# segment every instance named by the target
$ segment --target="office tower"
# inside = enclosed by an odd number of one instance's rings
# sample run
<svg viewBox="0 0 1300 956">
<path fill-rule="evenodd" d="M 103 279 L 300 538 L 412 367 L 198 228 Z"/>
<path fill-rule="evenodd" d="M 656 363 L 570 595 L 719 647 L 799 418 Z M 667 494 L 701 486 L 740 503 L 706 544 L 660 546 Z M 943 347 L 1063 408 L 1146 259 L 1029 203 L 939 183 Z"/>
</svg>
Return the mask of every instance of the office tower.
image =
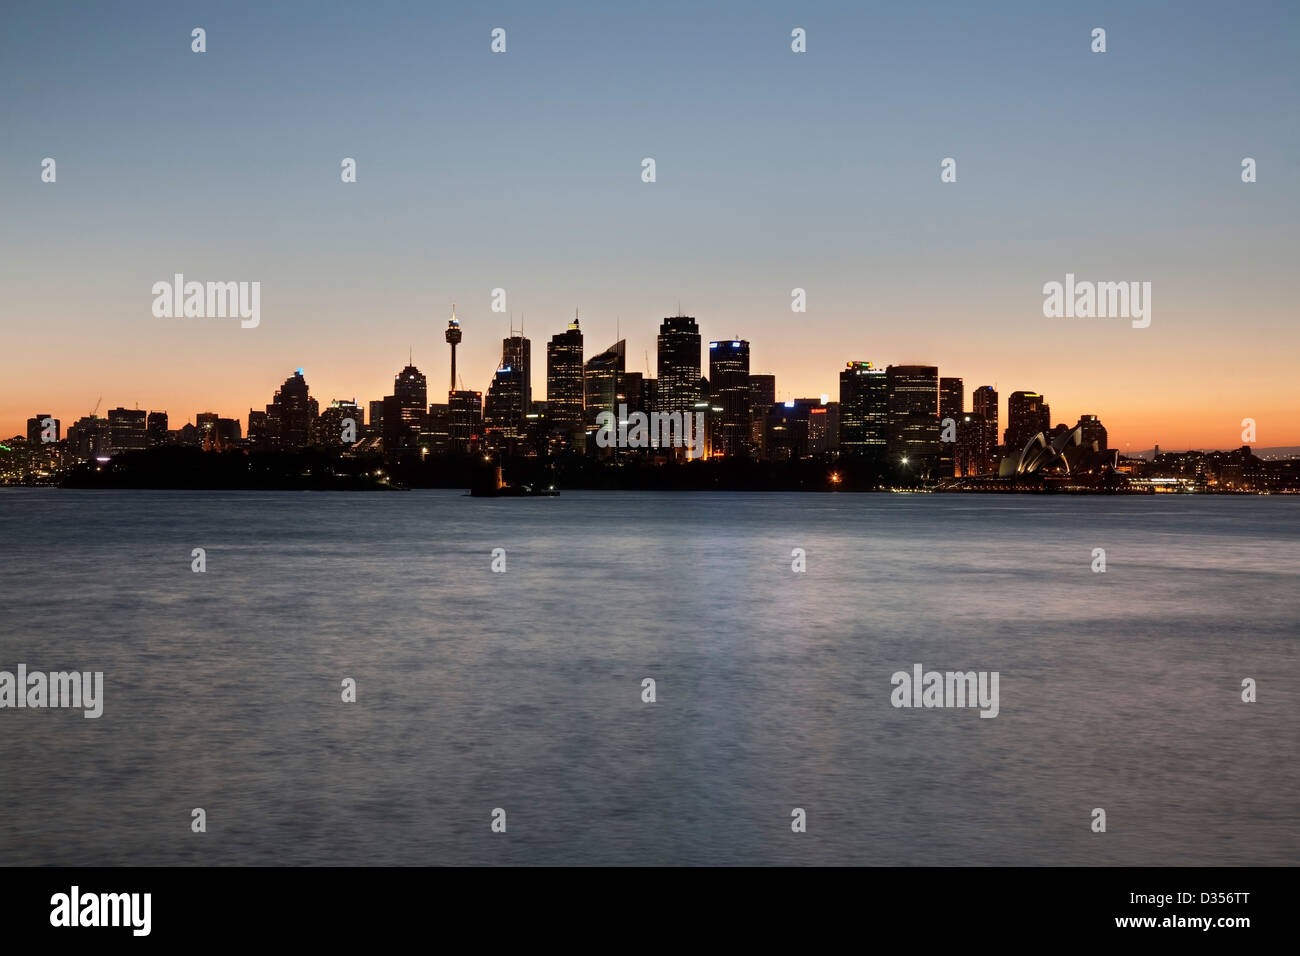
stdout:
<svg viewBox="0 0 1300 956">
<path fill-rule="evenodd" d="M 249 443 L 261 449 L 268 448 L 270 441 L 267 412 L 250 409 L 248 415 L 248 435 Z"/>
<path fill-rule="evenodd" d="M 45 421 L 49 420 L 49 433 L 52 437 L 51 441 L 59 441 L 61 436 L 59 419 L 54 419 L 49 413 L 41 413 L 27 420 L 27 441 L 30 446 L 36 446 L 49 443 L 43 441 L 42 436 L 46 431 Z"/>
<path fill-rule="evenodd" d="M 94 415 L 81 418 L 68 429 L 68 444 L 77 458 L 83 461 L 108 456 L 112 449 L 109 422 Z"/>
<path fill-rule="evenodd" d="M 408 365 L 395 376 L 393 395 L 398 398 L 400 406 L 403 410 L 403 419 L 408 425 L 417 424 L 424 413 L 427 405 L 427 377 L 412 365 Z"/>
<path fill-rule="evenodd" d="M 454 390 L 449 393 L 450 436 L 450 445 L 453 452 L 465 453 L 475 450 L 476 443 L 481 439 L 483 429 L 482 410 L 482 392 L 467 390 Z"/>
<path fill-rule="evenodd" d="M 972 393 L 972 411 L 981 417 L 984 429 L 988 433 L 984 440 L 991 457 L 1000 442 L 998 405 L 999 407 L 999 397 L 997 391 L 991 386 L 986 385 L 978 388 Z"/>
<path fill-rule="evenodd" d="M 348 400 L 334 399 L 321 413 L 316 423 L 314 438 L 314 443 L 328 448 L 332 447 L 337 448 L 354 443 L 362 438 L 364 421 L 362 409 L 354 399 Z M 346 422 L 351 422 L 351 429 L 346 426 Z M 346 436 L 352 436 L 346 441 Z"/>
<path fill-rule="evenodd" d="M 958 419 L 964 410 L 964 393 L 963 380 L 959 377 L 941 377 L 939 381 L 939 419 L 947 418 Z"/>
<path fill-rule="evenodd" d="M 1004 442 L 1008 455 L 1018 455 L 1029 441 L 1040 432 L 1047 433 L 1050 429 L 1050 409 L 1041 393 L 1027 391 L 1015 391 L 1008 398 L 1008 423 L 1005 431 Z"/>
<path fill-rule="evenodd" d="M 990 429 L 983 416 L 977 412 L 962 413 L 956 420 L 956 439 L 953 454 L 953 476 L 964 477 L 989 474 L 995 472 L 994 440 L 996 432 Z"/>
<path fill-rule="evenodd" d="M 215 431 L 215 438 L 221 449 L 228 449 L 236 446 L 242 441 L 242 433 L 239 419 L 232 418 L 218 418 Z"/>
<path fill-rule="evenodd" d="M 114 454 L 131 450 L 146 449 L 149 445 L 147 431 L 147 411 L 120 407 L 108 411 L 107 416 L 109 424 L 111 446 Z"/>
<path fill-rule="evenodd" d="M 620 381 L 618 400 L 620 405 L 625 405 L 630 413 L 636 411 L 647 412 L 650 410 L 645 406 L 644 387 L 644 377 L 642 373 L 634 372 L 624 372 Z"/>
<path fill-rule="evenodd" d="M 775 376 L 771 374 L 750 374 L 749 379 L 750 384 L 751 418 L 750 442 L 753 455 L 761 459 L 767 458 L 766 443 L 768 416 L 776 401 Z"/>
<path fill-rule="evenodd" d="M 451 356 L 449 391 L 456 391 L 458 387 L 457 382 L 456 357 L 456 349 L 462 338 L 462 333 L 459 322 L 455 313 L 455 304 L 453 303 L 452 314 L 445 332 L 445 339 L 450 346 Z M 372 425 L 375 422 L 372 417 Z"/>
<path fill-rule="evenodd" d="M 610 412 L 617 421 L 619 395 L 622 391 L 622 382 L 625 369 L 625 340 L 619 340 L 615 344 L 586 362 L 584 367 L 585 417 L 587 430 L 592 431 L 597 428 L 598 417 L 602 411 Z M 609 455 L 614 449 L 598 449 L 593 439 L 587 443 L 587 450 Z"/>
<path fill-rule="evenodd" d="M 382 434 L 383 399 L 379 400 L 372 400 L 369 403 L 368 420 L 368 433 L 376 436 Z"/>
<path fill-rule="evenodd" d="M 547 347 L 547 396 L 549 419 L 553 427 L 567 433 L 582 431 L 584 422 L 584 402 L 583 337 L 576 312 L 566 331 L 553 335 Z"/>
<path fill-rule="evenodd" d="M 422 454 L 443 454 L 451 449 L 451 435 L 452 431 L 450 403 L 442 404 L 430 404 L 426 421 L 425 429 L 420 434 L 419 443 Z"/>
<path fill-rule="evenodd" d="M 765 442 L 767 458 L 774 461 L 782 461 L 805 458 L 824 450 L 827 439 L 827 411 L 820 398 L 799 398 L 774 405 L 769 409 Z"/>
<path fill-rule="evenodd" d="M 170 443 L 168 414 L 164 411 L 155 411 L 148 414 L 146 422 L 146 429 L 149 446 L 155 447 Z"/>
<path fill-rule="evenodd" d="M 954 474 L 954 450 L 957 438 L 957 425 L 962 421 L 964 398 L 963 379 L 956 377 L 941 377 L 939 381 L 939 403 L 940 435 L 938 467 L 938 476 L 951 478 Z"/>
<path fill-rule="evenodd" d="M 201 437 L 209 436 L 215 433 L 219 416 L 217 412 L 202 412 L 196 413 L 195 422 L 196 427 Z"/>
<path fill-rule="evenodd" d="M 663 319 L 658 336 L 657 353 L 658 411 L 665 413 L 693 413 L 701 398 L 700 380 L 701 368 L 701 339 L 695 318 L 679 315 Z"/>
<path fill-rule="evenodd" d="M 489 387 L 484 404 L 484 429 L 504 439 L 516 439 L 524 436 L 526 413 L 525 400 L 525 375 L 522 367 L 503 364 L 495 373 Z"/>
<path fill-rule="evenodd" d="M 827 451 L 829 447 L 829 425 L 828 410 L 825 404 L 808 407 L 808 454 L 815 456 Z"/>
<path fill-rule="evenodd" d="M 752 424 L 751 414 L 752 398 L 749 378 L 750 350 L 749 342 L 742 340 L 724 340 L 709 343 L 709 404 L 720 409 L 710 434 L 712 438 L 712 454 L 730 457 L 750 455 Z"/>
<path fill-rule="evenodd" d="M 888 396 L 888 434 L 887 451 L 890 461 L 905 466 L 906 474 L 924 476 L 938 465 L 940 432 L 938 409 L 939 394 L 938 367 L 917 365 L 891 366 L 886 369 Z"/>
<path fill-rule="evenodd" d="M 999 397 L 997 391 L 991 386 L 986 385 L 978 388 L 972 393 L 972 411 L 980 415 L 987 426 L 991 427 L 995 440 L 997 436 L 998 420 L 998 407 Z"/>
<path fill-rule="evenodd" d="M 1083 446 L 1088 446 L 1099 452 L 1104 452 L 1108 450 L 1108 440 L 1107 431 L 1097 415 L 1085 414 L 1080 416 L 1077 427 L 1081 430 Z"/>
<path fill-rule="evenodd" d="M 858 456 L 883 457 L 887 446 L 889 396 L 887 371 L 874 367 L 871 362 L 850 361 L 840 373 L 839 446 L 846 454 Z"/>
<path fill-rule="evenodd" d="M 841 407 L 838 401 L 828 401 L 825 405 L 827 416 L 826 426 L 827 434 L 826 439 L 827 449 L 838 449 L 840 445 L 840 433 Z"/>
<path fill-rule="evenodd" d="M 409 364 L 395 375 L 393 395 L 384 397 L 381 414 L 381 429 L 386 453 L 402 449 L 412 450 L 416 447 L 419 434 L 424 425 L 424 419 L 427 412 L 427 378 L 415 366 Z"/>
<path fill-rule="evenodd" d="M 511 338 L 503 339 L 502 366 L 517 371 L 520 382 L 520 395 L 522 403 L 521 422 L 531 409 L 532 398 L 531 387 L 531 351 L 530 340 L 520 333 L 516 335 L 512 332 Z"/>
<path fill-rule="evenodd" d="M 288 378 L 274 396 L 272 403 L 266 406 L 266 417 L 259 430 L 259 442 L 266 450 L 281 451 L 298 451 L 306 447 L 310 441 L 312 424 L 318 416 L 318 404 L 315 399 L 310 397 L 302 369 L 297 369 L 294 375 Z M 250 420 L 250 435 L 253 428 Z"/>
<path fill-rule="evenodd" d="M 658 383 L 656 378 L 647 375 L 643 375 L 642 382 L 643 410 L 648 414 L 654 411 L 658 408 Z"/>
</svg>

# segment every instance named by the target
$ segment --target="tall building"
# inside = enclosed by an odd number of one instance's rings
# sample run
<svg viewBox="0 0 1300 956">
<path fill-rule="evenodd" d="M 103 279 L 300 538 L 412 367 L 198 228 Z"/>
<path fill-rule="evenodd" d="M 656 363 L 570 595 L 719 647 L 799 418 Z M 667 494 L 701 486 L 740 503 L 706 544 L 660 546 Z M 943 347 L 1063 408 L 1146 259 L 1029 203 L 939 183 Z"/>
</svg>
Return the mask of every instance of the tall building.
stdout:
<svg viewBox="0 0 1300 956">
<path fill-rule="evenodd" d="M 594 425 L 597 415 L 602 411 L 617 413 L 618 397 L 622 390 L 622 383 L 625 370 L 625 340 L 620 340 L 586 362 L 584 368 L 585 416 L 588 426 Z"/>
<path fill-rule="evenodd" d="M 875 368 L 870 362 L 850 361 L 840 373 L 839 430 L 839 447 L 847 454 L 862 456 L 879 457 L 884 455 L 888 441 L 888 420 L 889 400 L 888 377 L 885 369 Z"/>
<path fill-rule="evenodd" d="M 475 450 L 476 444 L 481 440 L 483 429 L 482 406 L 482 392 L 466 390 L 453 390 L 449 395 L 450 437 L 449 443 L 452 450 L 461 453 L 465 453 Z"/>
<path fill-rule="evenodd" d="M 107 412 L 110 434 L 110 441 L 114 453 L 149 448 L 147 429 L 147 411 L 120 407 Z"/>
<path fill-rule="evenodd" d="M 111 435 L 109 423 L 106 419 L 91 415 L 80 419 L 68 429 L 68 445 L 80 461 L 109 456 L 111 450 Z"/>
<path fill-rule="evenodd" d="M 749 372 L 750 358 L 749 342 L 742 340 L 723 340 L 709 343 L 709 402 L 720 409 L 712 431 L 711 454 L 724 456 L 749 456 L 752 443 L 752 397 Z"/>
<path fill-rule="evenodd" d="M 547 347 L 547 397 L 549 421 L 553 427 L 570 434 L 582 431 L 584 423 L 584 392 L 583 337 L 576 312 L 566 331 L 553 335 Z"/>
<path fill-rule="evenodd" d="M 953 476 L 964 477 L 990 474 L 996 472 L 995 440 L 996 434 L 979 412 L 968 412 L 956 418 L 956 439 L 953 454 Z"/>
<path fill-rule="evenodd" d="M 1041 393 L 1027 391 L 1015 391 L 1009 396 L 1008 403 L 1007 427 L 1005 431 L 1004 442 L 1008 455 L 1018 455 L 1029 441 L 1038 433 L 1050 431 L 1050 407 Z"/>
<path fill-rule="evenodd" d="M 1081 437 L 1084 445 L 1092 447 L 1095 451 L 1104 452 L 1108 450 L 1108 440 L 1107 431 L 1097 415 L 1085 414 L 1080 416 L 1077 426 L 1081 431 Z"/>
<path fill-rule="evenodd" d="M 355 436 L 345 444 L 353 444 L 362 438 L 364 422 L 363 411 L 355 399 L 349 400 L 334 399 L 321 413 L 316 423 L 315 430 L 314 443 L 326 447 L 342 447 L 346 435 Z M 353 428 L 347 429 L 345 425 L 350 420 Z"/>
<path fill-rule="evenodd" d="M 532 398 L 531 385 L 531 348 L 529 339 L 520 334 L 516 335 L 512 333 L 511 337 L 503 339 L 502 366 L 519 372 L 523 416 L 527 415 L 531 409 Z"/>
<path fill-rule="evenodd" d="M 997 391 L 991 386 L 986 385 L 978 388 L 972 393 L 972 411 L 982 417 L 985 428 L 991 433 L 987 440 L 991 448 L 999 444 L 999 433 L 998 429 L 999 417 L 998 411 L 999 399 Z"/>
<path fill-rule="evenodd" d="M 937 466 L 940 449 L 939 398 L 939 379 L 937 367 L 916 365 L 902 366 L 891 365 L 886 368 L 888 395 L 888 436 L 887 451 L 891 462 L 905 463 L 908 474 L 924 475 Z"/>
<path fill-rule="evenodd" d="M 168 444 L 170 440 L 169 431 L 169 421 L 167 411 L 155 411 L 148 414 L 146 422 L 146 431 L 150 447 L 154 447 Z"/>
<path fill-rule="evenodd" d="M 288 378 L 274 396 L 272 403 L 266 406 L 265 422 L 259 425 L 258 440 L 264 448 L 277 451 L 299 451 L 310 443 L 312 426 L 318 415 L 318 403 L 311 396 L 301 368 L 297 369 L 294 375 Z M 252 416 L 250 412 L 250 438 L 253 431 Z"/>
<path fill-rule="evenodd" d="M 382 408 L 382 430 L 385 451 L 415 448 L 427 414 L 427 378 L 413 364 L 409 364 L 395 375 L 393 396 L 385 396 Z"/>
<path fill-rule="evenodd" d="M 48 413 L 40 413 L 33 418 L 27 419 L 27 440 L 29 445 L 36 446 L 49 443 L 42 440 L 42 436 L 46 431 L 45 421 L 49 421 L 50 434 L 53 441 L 61 440 L 60 421 L 54 418 Z"/>
<path fill-rule="evenodd" d="M 941 377 L 939 381 L 939 419 L 948 418 L 958 420 L 964 409 L 964 391 L 963 380 L 959 377 Z"/>
<path fill-rule="evenodd" d="M 938 474 L 943 477 L 952 477 L 954 473 L 954 450 L 957 439 L 958 426 L 963 423 L 964 388 L 962 379 L 958 377 L 941 377 L 939 381 L 939 402 L 940 434 Z M 945 421 L 951 421 L 951 429 L 944 425 Z"/>
<path fill-rule="evenodd" d="M 771 374 L 753 374 L 749 375 L 751 403 L 751 426 L 750 443 L 755 457 L 767 459 L 766 442 L 768 416 L 776 401 L 775 376 Z"/>
<path fill-rule="evenodd" d="M 767 459 L 778 461 L 783 461 L 808 457 L 825 450 L 828 439 L 827 406 L 822 403 L 820 398 L 800 398 L 773 405 L 769 412 L 765 442 Z"/>
<path fill-rule="evenodd" d="M 693 413 L 702 396 L 700 387 L 701 367 L 701 338 L 695 318 L 680 315 L 663 318 L 657 340 L 657 373 L 658 407 L 654 410 L 665 413 Z"/>
<path fill-rule="evenodd" d="M 499 438 L 516 439 L 524 436 L 527 412 L 525 374 L 520 366 L 503 364 L 495 373 L 489 387 L 484 404 L 484 431 L 496 433 Z"/>
<path fill-rule="evenodd" d="M 618 412 L 619 396 L 623 390 L 623 378 L 625 370 L 625 341 L 621 339 L 613 345 L 586 362 L 584 368 L 585 416 L 587 430 L 592 431 L 596 428 L 599 415 L 603 410 L 617 416 Z M 589 452 L 596 449 L 595 443 L 593 439 L 586 444 Z"/>
</svg>

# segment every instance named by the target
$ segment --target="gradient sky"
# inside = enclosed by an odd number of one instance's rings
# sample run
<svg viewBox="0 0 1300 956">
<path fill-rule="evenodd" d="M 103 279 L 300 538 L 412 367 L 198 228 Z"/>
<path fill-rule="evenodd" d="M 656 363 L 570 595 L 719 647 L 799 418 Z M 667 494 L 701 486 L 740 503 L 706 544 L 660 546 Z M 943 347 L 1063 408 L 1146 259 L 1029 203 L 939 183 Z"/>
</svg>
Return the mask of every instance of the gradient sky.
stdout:
<svg viewBox="0 0 1300 956">
<path fill-rule="evenodd" d="M 299 365 L 317 399 L 381 399 L 412 348 L 437 400 L 449 373 L 442 332 L 454 300 L 465 332 L 458 365 L 466 387 L 486 390 L 510 317 L 490 312 L 490 290 L 500 286 L 532 341 L 534 397 L 544 398 L 545 342 L 580 308 L 589 357 L 624 335 L 630 371 L 653 370 L 658 320 L 680 309 L 699 318 L 703 338 L 750 339 L 753 371 L 776 373 L 779 398 L 833 393 L 845 360 L 934 364 L 973 387 L 995 383 L 1004 398 L 1016 388 L 1044 391 L 1058 422 L 1099 413 L 1118 448 L 1238 447 L 1243 416 L 1257 420 L 1259 446 L 1300 445 L 1296 275 L 1300 260 L 1300 4 L 1287 2 L 1049 3 L 311 3 L 8 3 L 0 16 L 0 436 L 18 434 L 38 411 L 72 422 L 96 404 L 167 410 L 175 429 L 205 409 L 246 420 Z M 1154 319 L 1146 330 L 1119 319 L 1044 319 L 1041 286 L 1070 272 L 1082 279 L 1152 281 Z M 262 325 L 246 331 L 233 319 L 154 319 L 150 286 L 181 271 L 189 279 L 261 281 Z M 939 161 L 956 157 L 958 182 L 939 183 Z M 340 183 L 342 157 L 357 158 L 358 183 Z M 507 29 L 508 53 L 489 52 L 491 28 Z M 1090 53 L 1090 30 L 1107 29 L 1108 53 Z M 207 29 L 207 53 L 189 52 L 192 27 Z M 1258 160 L 1258 183 L 1239 181 L 1244 156 Z M 794 286 L 808 290 L 807 314 L 789 311 Z M 807 29 L 808 53 L 791 53 L 790 30 Z M 39 181 L 44 156 L 57 159 L 58 183 Z M 656 158 L 658 182 L 640 181 L 644 156 Z"/>
</svg>

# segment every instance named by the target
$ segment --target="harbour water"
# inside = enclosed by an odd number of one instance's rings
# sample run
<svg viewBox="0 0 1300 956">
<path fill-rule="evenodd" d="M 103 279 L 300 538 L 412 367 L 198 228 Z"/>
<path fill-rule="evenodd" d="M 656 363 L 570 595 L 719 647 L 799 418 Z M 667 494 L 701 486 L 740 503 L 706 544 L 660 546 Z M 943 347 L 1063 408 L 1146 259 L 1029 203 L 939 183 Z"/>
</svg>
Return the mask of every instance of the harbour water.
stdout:
<svg viewBox="0 0 1300 956">
<path fill-rule="evenodd" d="M 375 494 L 123 492 L 0 489 L 0 670 L 104 672 L 103 716 L 86 720 L 78 710 L 0 708 L 0 859 L 6 864 L 959 864 L 1295 864 L 1300 855 L 1300 499 L 1278 497 L 565 493 L 549 499 L 475 499 L 441 490 Z M 914 668 L 999 673 L 999 711 L 892 707 L 891 675 Z M 791 832 L 792 809 L 806 810 L 807 832 Z M 1242 702 L 1243 679 L 1257 681 L 1257 702 Z M 205 809 L 206 833 L 191 831 L 193 808 Z M 1106 833 L 1092 832 L 1093 808 L 1106 810 Z M 506 810 L 506 833 L 492 832 L 493 809 Z M 344 678 L 356 680 L 356 703 L 341 700 Z M 806 551 L 806 572 L 792 572 L 793 549 Z M 205 549 L 206 571 L 193 572 L 193 549 Z M 655 703 L 642 701 L 644 678 L 655 680 Z M 491 571 L 496 548 L 505 549 L 505 573 Z M 1094 572 L 1094 548 L 1105 549 L 1106 572 Z"/>
</svg>

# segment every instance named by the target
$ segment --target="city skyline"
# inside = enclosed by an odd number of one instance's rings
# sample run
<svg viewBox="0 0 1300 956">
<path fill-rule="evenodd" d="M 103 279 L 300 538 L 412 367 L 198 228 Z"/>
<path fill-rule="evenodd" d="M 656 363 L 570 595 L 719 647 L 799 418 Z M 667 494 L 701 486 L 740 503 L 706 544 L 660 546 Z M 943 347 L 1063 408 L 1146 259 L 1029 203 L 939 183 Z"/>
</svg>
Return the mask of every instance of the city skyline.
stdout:
<svg viewBox="0 0 1300 956">
<path fill-rule="evenodd" d="M 960 371 L 938 365 L 942 383 L 956 381 L 958 389 L 964 388 L 964 401 L 959 394 L 958 411 L 981 411 L 976 405 L 976 393 L 992 387 L 997 402 L 995 420 L 1006 424 L 1010 417 L 1009 403 L 1014 395 L 1027 392 L 1045 397 L 1047 406 L 1053 406 L 1052 418 L 1044 422 L 1046 428 L 1060 424 L 1071 424 L 1083 416 L 1097 417 L 1105 422 L 1112 446 L 1124 453 L 1136 454 L 1154 447 L 1171 451 L 1194 450 L 1230 450 L 1241 446 L 1241 421 L 1233 422 L 1224 443 L 1219 445 L 1182 446 L 1156 438 L 1147 444 L 1135 443 L 1122 437 L 1111 423 L 1104 383 L 1097 384 L 1097 394 L 1085 398 L 1085 407 L 1067 409 L 1066 401 L 1057 398 L 1051 382 L 1039 382 L 1031 388 L 1027 383 L 1019 383 L 1012 389 L 996 381 L 980 383 L 963 374 L 952 376 L 943 373 Z M 167 416 L 172 430 L 198 422 L 199 416 L 207 414 L 214 419 L 234 419 L 246 433 L 251 419 L 265 403 L 255 395 L 251 402 L 231 409 L 188 398 L 177 409 L 145 400 L 128 403 L 117 396 L 98 395 L 93 406 L 102 420 L 109 409 L 128 409 L 148 413 L 162 413 Z M 775 399 L 777 404 L 792 402 L 797 399 L 815 399 L 828 396 L 830 403 L 839 403 L 843 367 L 869 362 L 883 374 L 888 368 L 927 367 L 936 363 L 905 363 L 858 356 L 841 361 L 840 367 L 826 375 L 826 387 L 802 393 L 783 385 L 781 373 L 749 363 L 749 377 L 775 379 Z M 394 372 L 388 372 L 371 391 L 344 387 L 342 391 L 328 392 L 316 384 L 311 385 L 311 397 L 323 412 L 335 401 L 355 401 L 370 425 L 375 406 L 383 405 L 383 395 L 394 392 Z M 444 394 L 440 383 L 449 381 L 452 361 L 447 354 L 440 354 L 435 368 L 420 364 L 411 346 L 405 367 L 396 371 L 396 379 L 413 370 L 433 386 L 427 386 L 428 405 L 439 404 L 436 399 Z M 525 378 L 529 398 L 534 402 L 550 402 L 553 383 L 547 371 L 547 349 L 544 344 L 529 360 L 534 372 Z M 511 336 L 492 340 L 500 343 L 496 367 L 482 381 L 466 379 L 462 363 L 458 370 L 460 386 L 487 399 L 493 382 L 505 366 L 504 355 L 511 350 Z M 636 352 L 625 344 L 631 336 L 624 334 L 615 345 L 623 343 L 628 373 L 640 373 L 642 364 L 649 363 L 646 379 L 657 380 L 661 342 L 653 349 L 642 349 L 642 363 L 634 362 Z M 90 408 L 81 410 L 43 399 L 35 403 L 43 415 L 48 414 L 60 423 L 61 433 L 77 421 L 92 414 Z M 697 331 L 700 375 L 707 380 L 713 357 L 709 347 L 712 342 L 730 343 L 733 339 L 744 339 L 746 362 L 752 341 L 742 334 L 713 339 Z M 29 430 L 33 404 L 27 401 L 27 411 L 16 418 L 14 428 L 0 427 L 0 439 L 24 435 Z M 562 327 L 541 337 L 546 340 L 578 330 L 580 309 Z M 667 323 L 676 318 L 688 320 L 698 330 L 697 317 L 679 314 L 663 316 L 660 321 Z M 1290 447 L 1287 443 L 1260 441 L 1249 443 L 1262 448 Z M 323 379 L 330 381 L 347 381 L 348 375 L 335 370 Z M 583 362 L 599 357 L 604 350 L 597 349 L 586 351 L 584 343 Z M 448 349 L 452 342 L 443 335 L 443 345 L 429 344 L 426 349 Z M 464 331 L 463 315 L 457 310 L 454 314 L 455 327 Z M 289 366 L 305 377 L 312 373 L 303 365 Z M 592 340 L 592 334 L 583 323 L 580 340 Z M 533 338 L 512 327 L 509 331 L 530 343 Z M 471 343 L 470 337 L 456 337 L 457 349 Z M 261 392 L 268 393 L 273 386 L 262 383 Z M 997 442 L 1003 441 L 1003 429 L 997 431 Z M 1264 426 L 1256 419 L 1256 431 Z M 587 322 L 587 316 L 581 316 L 581 322 Z M 445 326 L 437 330 L 445 334 Z M 284 375 L 283 366 L 277 375 Z M 313 374 L 312 381 L 319 381 Z"/>
</svg>

